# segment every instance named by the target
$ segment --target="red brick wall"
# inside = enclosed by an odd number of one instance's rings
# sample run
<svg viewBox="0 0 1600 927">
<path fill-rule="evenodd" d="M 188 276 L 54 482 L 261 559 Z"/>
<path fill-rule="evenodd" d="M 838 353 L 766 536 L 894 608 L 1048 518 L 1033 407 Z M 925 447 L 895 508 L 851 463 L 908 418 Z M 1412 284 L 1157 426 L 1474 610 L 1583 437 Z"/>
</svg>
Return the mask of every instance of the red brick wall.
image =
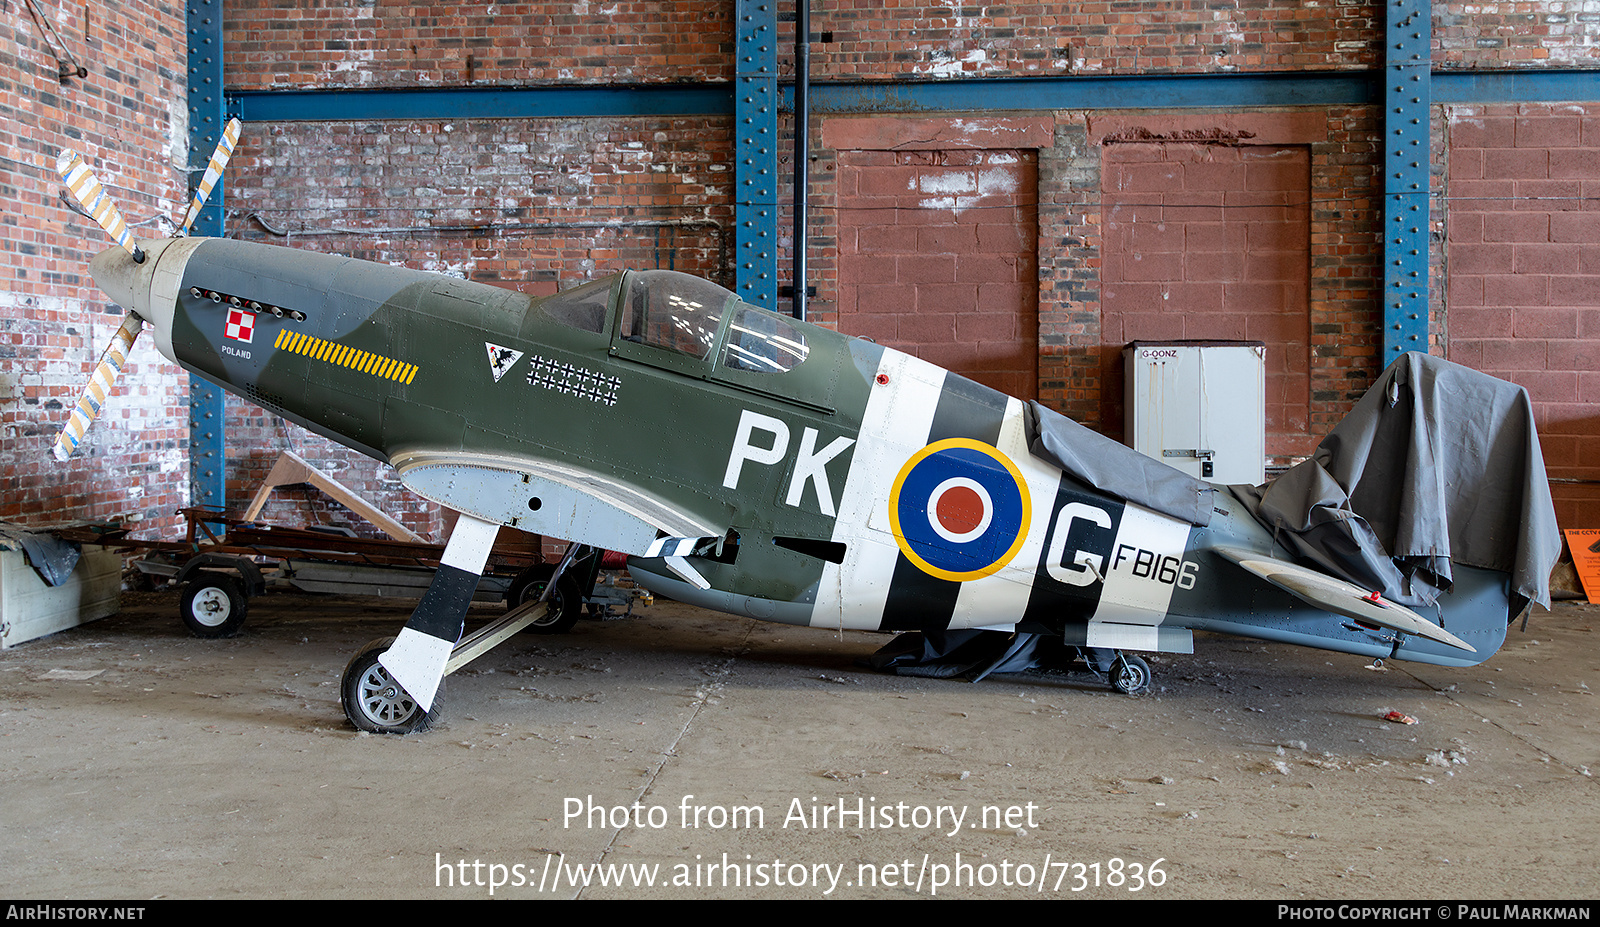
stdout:
<svg viewBox="0 0 1600 927">
<path fill-rule="evenodd" d="M 1037 160 L 1035 151 L 960 148 L 909 150 L 852 151 L 840 154 L 838 322 L 839 329 L 913 354 L 1021 399 L 1037 396 L 1037 285 L 1036 242 Z"/>
<path fill-rule="evenodd" d="M 667 81 L 731 76 L 733 33 L 731 0 L 643 0 L 621 4 L 588 0 L 510 4 L 378 3 L 352 4 L 336 0 L 296 0 L 292 3 L 257 0 L 229 0 L 224 8 L 229 87 L 389 87 Z"/>
<path fill-rule="evenodd" d="M 1589 4 L 1503 0 L 1456 2 L 1434 4 L 1434 64 L 1439 67 L 1473 69 L 1504 67 L 1593 67 L 1600 52 L 1600 10 Z"/>
<path fill-rule="evenodd" d="M 1377 374 L 1378 264 L 1376 173 L 1370 165 L 1376 157 L 1377 114 L 1351 108 L 1319 112 L 1300 110 L 1246 113 L 1106 115 L 1088 117 L 1085 142 L 1061 168 L 1064 177 L 1085 177 L 1102 148 L 1164 139 L 1187 146 L 1200 139 L 1210 146 L 1291 147 L 1307 151 L 1310 162 L 1305 248 L 1310 267 L 1306 299 L 1309 344 L 1307 422 L 1297 412 L 1302 394 L 1293 362 L 1284 353 L 1282 388 L 1275 396 L 1285 412 L 1269 450 L 1269 465 L 1285 464 L 1305 453 L 1343 416 Z M 1101 287 L 1076 286 L 1064 278 L 1056 287 L 1071 294 L 1058 315 L 1041 309 L 1041 321 L 1060 320 L 1071 346 L 1063 355 L 1071 366 L 1093 363 L 1097 373 L 1121 347 L 1120 334 L 1100 330 Z M 1102 253 L 1100 200 L 1116 201 L 1112 182 L 1099 176 L 1096 162 L 1093 182 L 1087 180 L 1074 208 L 1083 210 L 1080 275 L 1100 283 Z M 1120 428 L 1120 421 L 1104 421 L 1107 403 L 1120 400 L 1120 389 L 1082 373 L 1067 375 L 1072 414 L 1106 431 Z M 1300 225 L 1298 216 L 1289 221 L 1286 211 L 1299 202 L 1280 190 L 1269 193 L 1267 206 L 1223 208 L 1228 223 L 1251 223 L 1263 207 L 1282 224 Z M 1280 244 L 1300 240 L 1300 233 L 1279 228 L 1290 237 L 1275 236 Z M 1282 291 L 1285 279 L 1266 282 L 1292 298 L 1293 290 Z M 1280 331 L 1278 338 L 1287 346 L 1295 340 Z M 1282 316 L 1266 330 L 1283 325 Z"/>
<path fill-rule="evenodd" d="M 182 130 L 171 123 L 181 109 L 182 7 L 126 0 L 89 5 L 39 4 L 75 62 L 89 68 L 88 77 L 59 81 L 57 61 L 23 4 L 7 5 L 0 56 L 0 188 L 6 198 L 0 243 L 6 281 L 0 315 L 0 519 L 26 526 L 130 516 L 149 534 L 173 528 L 173 512 L 188 501 L 187 380 L 158 355 L 149 337 L 138 341 L 112 400 L 78 456 L 65 465 L 54 460 L 49 448 L 122 316 L 87 278 L 88 259 L 111 243 L 97 226 L 56 202 L 62 184 L 54 168 L 59 149 L 71 146 L 83 154 L 139 233 L 158 217 L 182 213 Z"/>
<path fill-rule="evenodd" d="M 813 50 L 813 67 L 827 74 L 856 79 L 912 76 L 944 78 L 983 75 L 1126 73 L 1362 68 L 1376 65 L 1380 32 L 1374 32 L 1375 3 L 1306 4 L 1293 0 L 1178 0 L 1138 0 L 1116 3 L 956 5 L 915 0 L 890 6 L 846 0 L 821 0 L 813 5 L 812 32 L 832 36 Z"/>
<path fill-rule="evenodd" d="M 1103 174 L 1105 215 L 1102 302 L 1102 425 L 1106 434 L 1123 439 L 1123 343 L 1135 341 L 1222 340 L 1266 343 L 1265 414 L 1267 455 L 1283 458 L 1309 453 L 1314 440 L 1310 434 L 1309 292 L 1310 152 L 1306 146 L 1131 141 L 1105 144 Z"/>
<path fill-rule="evenodd" d="M 1527 105 L 1447 108 L 1448 162 L 1444 192 L 1448 206 L 1447 273 L 1445 338 L 1450 359 L 1524 385 L 1533 401 L 1549 476 L 1559 480 L 1600 481 L 1600 275 L 1600 106 Z M 1558 482 L 1553 485 L 1560 522 L 1569 528 L 1600 525 L 1600 492 L 1582 483 Z"/>
</svg>

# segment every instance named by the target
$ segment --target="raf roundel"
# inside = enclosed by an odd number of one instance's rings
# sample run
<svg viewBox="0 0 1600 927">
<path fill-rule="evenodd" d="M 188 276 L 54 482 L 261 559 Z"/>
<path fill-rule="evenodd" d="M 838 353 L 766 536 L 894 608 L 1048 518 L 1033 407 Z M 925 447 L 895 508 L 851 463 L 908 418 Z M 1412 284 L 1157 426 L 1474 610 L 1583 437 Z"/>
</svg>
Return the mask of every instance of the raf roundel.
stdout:
<svg viewBox="0 0 1600 927">
<path fill-rule="evenodd" d="M 889 504 L 893 532 L 902 552 L 923 571 L 938 578 L 960 582 L 988 576 L 1005 566 L 1020 549 L 1030 522 L 1031 505 L 1026 483 L 1015 465 L 994 447 L 975 440 L 955 437 L 928 445 L 907 461 L 894 481 Z"/>
</svg>

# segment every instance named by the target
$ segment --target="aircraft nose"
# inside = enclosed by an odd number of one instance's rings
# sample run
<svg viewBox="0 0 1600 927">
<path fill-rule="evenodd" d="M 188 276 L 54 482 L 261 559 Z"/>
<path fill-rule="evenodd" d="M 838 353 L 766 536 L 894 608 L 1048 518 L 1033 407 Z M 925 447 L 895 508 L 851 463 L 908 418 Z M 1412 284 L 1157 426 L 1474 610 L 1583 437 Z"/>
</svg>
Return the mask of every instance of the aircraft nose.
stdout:
<svg viewBox="0 0 1600 927">
<path fill-rule="evenodd" d="M 153 263 L 151 255 L 147 253 L 143 264 L 137 263 L 122 247 L 111 247 L 94 257 L 90 264 L 90 275 L 101 290 L 125 310 L 138 311 L 139 284 L 143 278 L 144 292 L 148 294 L 148 277 L 142 272 Z"/>
</svg>

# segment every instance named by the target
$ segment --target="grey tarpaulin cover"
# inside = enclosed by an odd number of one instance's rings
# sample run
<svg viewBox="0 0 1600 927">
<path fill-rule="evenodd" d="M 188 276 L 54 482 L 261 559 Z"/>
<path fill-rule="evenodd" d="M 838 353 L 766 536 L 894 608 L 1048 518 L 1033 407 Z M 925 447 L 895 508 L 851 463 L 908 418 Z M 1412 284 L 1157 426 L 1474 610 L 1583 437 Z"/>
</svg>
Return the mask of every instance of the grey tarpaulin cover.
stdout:
<svg viewBox="0 0 1600 927">
<path fill-rule="evenodd" d="M 80 549 L 76 544 L 64 541 L 48 533 L 35 532 L 0 522 L 0 549 L 21 549 L 29 563 L 49 586 L 58 586 L 64 583 L 79 559 Z"/>
<path fill-rule="evenodd" d="M 1313 456 L 1262 487 L 1231 487 L 1233 493 L 1292 550 L 1337 575 L 1407 605 L 1430 605 L 1451 583 L 1451 562 L 1510 573 L 1513 592 L 1549 608 L 1548 579 L 1562 546 L 1528 396 L 1521 387 L 1435 357 L 1410 352 L 1390 365 L 1347 417 L 1324 438 Z"/>
<path fill-rule="evenodd" d="M 1210 524 L 1213 484 L 1199 480 L 1087 428 L 1032 400 L 1027 406 L 1026 431 L 1030 452 L 1101 491 L 1198 526 Z"/>
</svg>

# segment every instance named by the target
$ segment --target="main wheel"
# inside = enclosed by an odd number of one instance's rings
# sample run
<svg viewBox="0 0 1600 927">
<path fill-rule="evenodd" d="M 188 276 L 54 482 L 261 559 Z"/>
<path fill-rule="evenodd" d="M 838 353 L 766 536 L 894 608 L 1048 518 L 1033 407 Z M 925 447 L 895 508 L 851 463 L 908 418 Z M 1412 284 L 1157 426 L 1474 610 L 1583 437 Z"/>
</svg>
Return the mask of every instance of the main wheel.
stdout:
<svg viewBox="0 0 1600 927">
<path fill-rule="evenodd" d="M 1152 680 L 1152 675 L 1147 663 L 1141 657 L 1119 654 L 1110 671 L 1110 682 L 1115 689 L 1125 695 L 1141 695 L 1148 691 Z"/>
<path fill-rule="evenodd" d="M 425 729 L 437 713 L 438 699 L 436 695 L 433 711 L 424 712 L 415 699 L 398 684 L 378 661 L 378 657 L 392 645 L 395 639 L 390 637 L 371 641 L 351 659 L 344 672 L 341 683 L 341 702 L 348 719 L 359 729 L 370 733 L 405 734 Z"/>
<path fill-rule="evenodd" d="M 564 574 L 556 583 L 548 601 L 549 609 L 546 615 L 529 625 L 526 630 L 533 633 L 548 634 L 566 633 L 575 625 L 580 615 L 583 603 L 576 581 L 568 574 Z M 554 570 L 552 565 L 540 564 L 528 568 L 516 577 L 507 590 L 506 599 L 508 609 L 536 599 L 542 594 Z"/>
<path fill-rule="evenodd" d="M 198 571 L 185 585 L 179 604 L 179 616 L 194 635 L 205 638 L 226 638 L 236 634 L 246 618 L 246 598 L 242 583 L 232 575 L 213 571 Z"/>
</svg>

